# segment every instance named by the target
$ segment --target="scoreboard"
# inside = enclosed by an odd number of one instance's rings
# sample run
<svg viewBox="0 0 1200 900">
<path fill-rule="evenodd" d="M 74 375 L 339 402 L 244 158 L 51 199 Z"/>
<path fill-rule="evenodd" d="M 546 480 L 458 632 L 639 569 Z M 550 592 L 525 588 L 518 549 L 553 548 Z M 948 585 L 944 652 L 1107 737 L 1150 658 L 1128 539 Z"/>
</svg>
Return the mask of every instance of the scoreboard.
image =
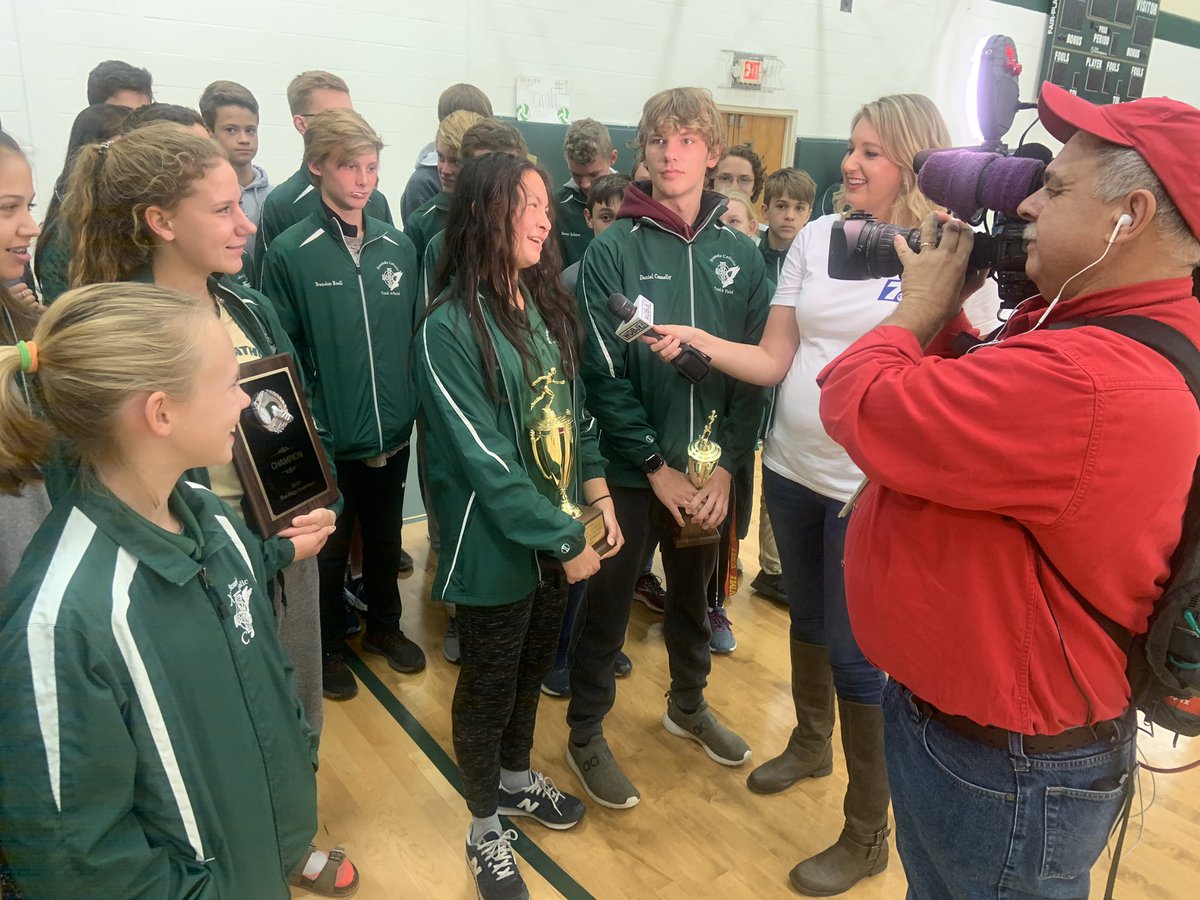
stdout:
<svg viewBox="0 0 1200 900">
<path fill-rule="evenodd" d="M 1043 79 L 1069 90 L 1095 104 L 1113 104 L 1142 97 L 1149 57 L 1159 11 L 1159 0 L 1055 0 L 1050 11 L 1048 30 L 1043 58 Z"/>
</svg>

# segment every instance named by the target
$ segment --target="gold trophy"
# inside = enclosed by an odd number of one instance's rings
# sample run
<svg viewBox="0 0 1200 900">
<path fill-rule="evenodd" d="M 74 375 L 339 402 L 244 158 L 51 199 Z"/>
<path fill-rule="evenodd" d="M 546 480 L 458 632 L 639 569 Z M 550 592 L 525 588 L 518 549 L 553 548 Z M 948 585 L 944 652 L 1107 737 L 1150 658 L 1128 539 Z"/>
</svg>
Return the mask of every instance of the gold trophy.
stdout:
<svg viewBox="0 0 1200 900">
<path fill-rule="evenodd" d="M 722 452 L 720 445 L 709 438 L 717 415 L 715 409 L 711 414 L 700 437 L 688 444 L 688 477 L 692 485 L 699 491 L 708 483 L 714 473 Z M 685 548 L 719 542 L 720 536 L 716 528 L 705 529 L 696 524 L 690 515 L 683 511 L 684 524 L 678 531 L 674 542 L 676 547 Z"/>
<path fill-rule="evenodd" d="M 565 380 L 555 380 L 556 368 L 552 367 L 547 374 L 533 381 L 531 387 L 542 391 L 531 403 L 531 411 L 540 403 L 545 401 L 541 418 L 529 432 L 534 460 L 541 475 L 556 486 L 561 503 L 558 508 L 583 524 L 586 542 L 601 555 L 608 551 L 607 532 L 602 512 L 593 506 L 574 504 L 567 495 L 575 460 L 574 424 L 571 410 L 561 415 L 554 413 L 552 406 L 554 396 L 553 385 L 565 385 Z"/>
</svg>

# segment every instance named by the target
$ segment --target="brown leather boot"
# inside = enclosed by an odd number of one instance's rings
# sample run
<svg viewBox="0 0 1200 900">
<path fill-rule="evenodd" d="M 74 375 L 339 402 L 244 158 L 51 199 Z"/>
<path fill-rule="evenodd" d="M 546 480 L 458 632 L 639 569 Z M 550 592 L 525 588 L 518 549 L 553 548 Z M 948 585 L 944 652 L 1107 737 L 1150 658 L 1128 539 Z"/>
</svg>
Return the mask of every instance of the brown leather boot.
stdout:
<svg viewBox="0 0 1200 900">
<path fill-rule="evenodd" d="M 850 779 L 844 801 L 845 827 L 835 844 L 794 867 L 788 877 L 792 885 L 800 893 L 810 896 L 832 896 L 846 891 L 863 878 L 881 873 L 888 865 L 888 809 L 890 798 L 884 754 L 882 710 L 879 705 L 860 704 L 838 699 L 843 747 Z"/>
<path fill-rule="evenodd" d="M 792 639 L 791 644 L 791 667 L 792 693 L 798 722 L 782 754 L 757 767 L 748 778 L 748 786 L 753 792 L 766 794 L 780 792 L 804 778 L 826 776 L 832 772 L 831 736 L 834 720 L 834 691 L 827 647 L 805 643 Z"/>
</svg>

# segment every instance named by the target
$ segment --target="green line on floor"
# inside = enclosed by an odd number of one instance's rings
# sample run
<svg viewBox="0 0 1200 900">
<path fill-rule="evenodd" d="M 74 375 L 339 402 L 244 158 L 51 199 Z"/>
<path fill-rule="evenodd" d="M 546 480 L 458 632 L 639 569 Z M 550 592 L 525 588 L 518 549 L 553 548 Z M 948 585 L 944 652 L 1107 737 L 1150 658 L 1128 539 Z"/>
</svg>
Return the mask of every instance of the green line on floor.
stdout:
<svg viewBox="0 0 1200 900">
<path fill-rule="evenodd" d="M 396 696 L 352 649 L 347 648 L 345 656 L 348 665 L 363 684 L 417 745 L 443 776 L 462 795 L 460 772 L 451 757 Z M 563 896 L 569 900 L 594 900 L 591 894 L 576 881 L 520 829 L 512 820 L 502 817 L 507 827 L 515 828 L 519 837 L 512 847 L 522 858 Z"/>
</svg>

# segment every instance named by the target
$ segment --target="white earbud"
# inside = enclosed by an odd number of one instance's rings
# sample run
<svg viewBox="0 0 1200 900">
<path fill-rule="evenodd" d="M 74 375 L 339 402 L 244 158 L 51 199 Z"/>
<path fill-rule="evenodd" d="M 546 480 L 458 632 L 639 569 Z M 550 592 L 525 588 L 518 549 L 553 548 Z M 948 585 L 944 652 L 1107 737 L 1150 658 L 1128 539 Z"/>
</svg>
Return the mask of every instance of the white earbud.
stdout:
<svg viewBox="0 0 1200 900">
<path fill-rule="evenodd" d="M 1129 226 L 1133 224 L 1133 218 L 1128 214 L 1122 214 L 1118 219 L 1107 243 L 1110 245 L 1114 242 L 1121 228 Z"/>
</svg>

